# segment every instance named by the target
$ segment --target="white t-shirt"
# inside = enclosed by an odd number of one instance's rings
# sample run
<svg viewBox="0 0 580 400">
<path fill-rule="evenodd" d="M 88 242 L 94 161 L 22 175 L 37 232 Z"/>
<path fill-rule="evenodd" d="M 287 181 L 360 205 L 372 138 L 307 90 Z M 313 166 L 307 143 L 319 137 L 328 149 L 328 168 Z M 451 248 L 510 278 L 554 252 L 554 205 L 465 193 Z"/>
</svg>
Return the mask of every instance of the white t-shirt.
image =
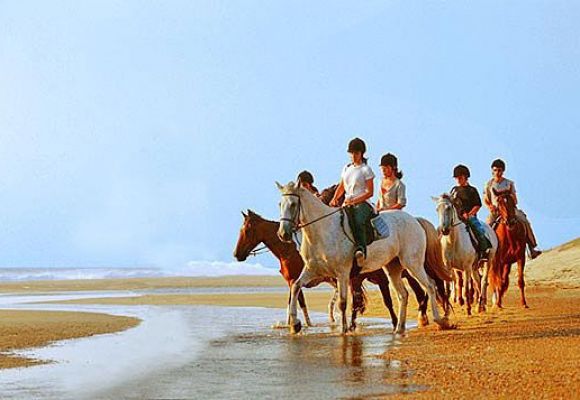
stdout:
<svg viewBox="0 0 580 400">
<path fill-rule="evenodd" d="M 343 170 L 341 176 L 345 191 L 345 201 L 359 196 L 366 192 L 366 181 L 374 179 L 375 175 L 368 165 L 364 164 L 357 166 L 353 164 L 347 164 Z M 366 201 L 370 203 L 370 199 Z"/>
</svg>

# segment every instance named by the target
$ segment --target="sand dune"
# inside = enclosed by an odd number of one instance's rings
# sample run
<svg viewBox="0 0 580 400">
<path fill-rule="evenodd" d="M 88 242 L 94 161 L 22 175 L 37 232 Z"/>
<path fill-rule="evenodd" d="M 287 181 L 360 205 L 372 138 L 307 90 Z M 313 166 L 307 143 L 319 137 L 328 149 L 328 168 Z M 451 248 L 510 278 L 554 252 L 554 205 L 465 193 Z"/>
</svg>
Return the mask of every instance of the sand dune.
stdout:
<svg viewBox="0 0 580 400">
<path fill-rule="evenodd" d="M 558 287 L 571 288 L 580 288 L 580 237 L 571 241 L 545 252 L 544 254 L 535 260 L 529 261 L 526 265 L 526 271 L 525 273 L 526 279 L 529 283 L 547 285 L 553 285 Z"/>
</svg>

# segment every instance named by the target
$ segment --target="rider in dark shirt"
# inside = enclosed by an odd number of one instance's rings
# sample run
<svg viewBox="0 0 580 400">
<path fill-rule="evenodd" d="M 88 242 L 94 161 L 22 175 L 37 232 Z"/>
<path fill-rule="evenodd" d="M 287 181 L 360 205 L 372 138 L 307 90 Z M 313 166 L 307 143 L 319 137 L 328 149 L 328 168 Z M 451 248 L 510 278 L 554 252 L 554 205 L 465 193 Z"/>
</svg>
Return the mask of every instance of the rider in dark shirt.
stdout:
<svg viewBox="0 0 580 400">
<path fill-rule="evenodd" d="M 480 260 L 487 260 L 489 249 L 493 246 L 485 234 L 485 230 L 483 225 L 477 218 L 477 213 L 482 205 L 481 199 L 479 195 L 478 190 L 469 184 L 468 179 L 470 176 L 470 170 L 464 165 L 459 165 L 454 168 L 453 174 L 458 184 L 451 191 L 451 197 L 461 219 L 475 234 L 478 243 Z"/>
</svg>

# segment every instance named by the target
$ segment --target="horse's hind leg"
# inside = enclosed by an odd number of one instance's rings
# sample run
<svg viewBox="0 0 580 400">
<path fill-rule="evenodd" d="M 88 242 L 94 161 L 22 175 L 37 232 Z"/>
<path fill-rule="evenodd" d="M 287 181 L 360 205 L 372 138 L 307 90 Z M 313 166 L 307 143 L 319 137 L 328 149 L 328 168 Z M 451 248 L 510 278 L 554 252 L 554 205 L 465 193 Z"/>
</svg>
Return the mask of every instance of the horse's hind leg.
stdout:
<svg viewBox="0 0 580 400">
<path fill-rule="evenodd" d="M 387 270 L 390 280 L 396 290 L 399 302 L 399 309 L 398 322 L 394 333 L 400 334 L 404 333 L 405 329 L 406 319 L 406 311 L 408 300 L 408 292 L 403 283 L 401 277 L 403 268 L 400 264 L 396 263 L 397 264 L 390 264 Z"/>
<path fill-rule="evenodd" d="M 393 329 L 395 329 L 398 322 L 398 318 L 394 310 L 393 306 L 392 299 L 389 288 L 389 281 L 386 274 L 383 269 L 380 274 L 381 278 L 378 281 L 378 285 L 380 289 L 384 305 L 388 310 L 391 318 Z"/>
<path fill-rule="evenodd" d="M 419 308 L 419 315 L 418 320 L 419 326 L 426 326 L 429 324 L 427 314 L 428 296 L 423 289 L 417 280 L 412 277 L 407 270 L 403 270 L 402 276 L 407 279 L 407 281 L 415 294 Z"/>
<path fill-rule="evenodd" d="M 352 332 L 356 329 L 356 321 L 359 310 L 362 313 L 365 307 L 364 301 L 364 297 L 362 285 L 363 280 L 362 275 L 358 274 L 351 279 L 351 293 L 352 297 L 351 318 L 351 324 L 350 328 Z"/>
<path fill-rule="evenodd" d="M 529 308 L 526 301 L 525 294 L 525 283 L 524 276 L 525 260 L 525 256 L 521 258 L 520 257 L 517 261 L 518 267 L 518 285 L 520 290 L 521 296 L 521 303 L 523 307 L 528 308 Z"/>
<path fill-rule="evenodd" d="M 339 294 L 339 308 L 341 312 L 342 328 L 342 333 L 344 334 L 348 331 L 347 312 L 347 301 L 349 281 L 349 277 L 347 274 L 346 276 L 340 277 L 337 281 L 337 287 Z"/>
<path fill-rule="evenodd" d="M 312 326 L 312 323 L 310 319 L 305 300 L 303 292 L 301 289 L 298 295 L 298 301 L 300 305 L 305 321 L 306 326 Z"/>
<path fill-rule="evenodd" d="M 465 302 L 463 296 L 463 289 L 464 283 L 463 276 L 463 272 L 458 270 L 453 271 L 455 274 L 454 295 L 457 303 L 458 301 L 461 307 L 462 306 L 466 303 Z"/>
<path fill-rule="evenodd" d="M 335 322 L 334 312 L 335 310 L 335 305 L 338 298 L 338 291 L 335 280 L 334 282 L 329 282 L 334 288 L 333 294 L 330 301 L 328 306 L 328 310 L 329 322 L 332 324 L 336 323 Z"/>
</svg>

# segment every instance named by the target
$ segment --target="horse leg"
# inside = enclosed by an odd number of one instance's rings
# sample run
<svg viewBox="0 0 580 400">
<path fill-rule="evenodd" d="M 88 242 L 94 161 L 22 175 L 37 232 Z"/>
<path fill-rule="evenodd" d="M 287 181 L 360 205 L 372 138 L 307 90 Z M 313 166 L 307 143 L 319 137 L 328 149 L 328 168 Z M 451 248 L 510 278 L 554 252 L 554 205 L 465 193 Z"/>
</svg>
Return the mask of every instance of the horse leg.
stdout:
<svg viewBox="0 0 580 400">
<path fill-rule="evenodd" d="M 464 271 L 465 272 L 464 281 L 464 294 L 466 305 L 467 314 L 468 316 L 472 315 L 471 310 L 471 305 L 472 301 L 471 297 L 471 283 L 472 285 L 471 276 L 471 271 L 470 267 L 466 267 Z"/>
<path fill-rule="evenodd" d="M 388 310 L 391 318 L 393 329 L 394 330 L 398 323 L 398 318 L 394 310 L 391 294 L 390 295 L 389 282 L 387 276 L 383 270 L 384 281 L 383 279 L 379 282 L 379 286 L 383 300 L 384 304 Z"/>
<path fill-rule="evenodd" d="M 481 300 L 481 277 L 479 271 L 478 265 L 476 263 L 472 268 L 472 287 L 474 295 L 473 298 L 474 305 L 476 301 L 479 306 Z M 478 308 L 478 312 L 481 312 L 481 308 L 479 307 Z"/>
<path fill-rule="evenodd" d="M 510 265 L 503 263 L 501 271 L 501 281 L 499 287 L 496 291 L 497 293 L 496 298 L 497 296 L 497 301 L 496 305 L 499 309 L 503 307 L 502 300 L 503 302 L 503 296 L 509 286 L 509 277 Z"/>
<path fill-rule="evenodd" d="M 458 301 L 461 307 L 462 306 L 466 303 L 465 302 L 463 296 L 463 288 L 464 284 L 463 275 L 462 271 L 455 270 L 455 275 L 457 282 L 457 286 L 455 289 L 455 295 L 458 296 Z"/>
<path fill-rule="evenodd" d="M 298 301 L 302 310 L 302 311 L 305 321 L 306 326 L 311 327 L 312 325 L 307 308 L 303 292 L 301 289 L 298 295 Z"/>
<path fill-rule="evenodd" d="M 334 325 L 335 321 L 334 312 L 335 308 L 335 304 L 337 300 L 338 296 L 338 290 L 336 284 L 336 282 L 331 283 L 331 284 L 334 288 L 333 294 L 331 298 L 328 306 L 328 310 L 329 322 Z"/>
<path fill-rule="evenodd" d="M 346 334 L 348 330 L 347 313 L 346 314 L 347 308 L 347 297 L 348 295 L 349 277 L 347 273 L 345 276 L 341 276 L 337 281 L 337 288 L 339 295 L 339 301 L 338 305 L 341 312 L 342 328 L 342 333 Z"/>
<path fill-rule="evenodd" d="M 429 297 L 429 301 L 431 306 L 431 310 L 433 315 L 433 320 L 443 329 L 447 329 L 450 327 L 448 322 L 446 318 L 441 318 L 441 315 L 438 309 L 436 300 L 437 296 L 437 289 L 435 284 L 427 274 L 422 263 L 419 264 L 411 264 L 403 265 L 425 289 Z"/>
<path fill-rule="evenodd" d="M 529 308 L 526 301 L 525 294 L 525 283 L 524 276 L 525 260 L 525 256 L 521 258 L 520 257 L 517 261 L 518 267 L 518 285 L 520 289 L 521 297 L 521 303 L 524 308 Z"/>
<path fill-rule="evenodd" d="M 408 292 L 403 283 L 401 277 L 403 268 L 400 264 L 396 263 L 394 264 L 390 264 L 387 270 L 390 280 L 396 290 L 399 302 L 399 309 L 398 322 L 395 331 L 396 334 L 403 334 L 405 330 L 406 318 L 406 311 L 408 299 Z"/>
<path fill-rule="evenodd" d="M 479 312 L 485 312 L 486 310 L 487 302 L 488 280 L 489 269 L 492 262 L 491 258 L 486 262 L 484 263 L 483 270 L 482 278 L 481 293 L 479 301 Z"/>
<path fill-rule="evenodd" d="M 419 310 L 418 322 L 419 326 L 427 326 L 429 323 L 427 315 L 428 297 L 425 292 L 421 286 L 408 272 L 409 271 L 403 270 L 402 276 L 406 278 L 413 291 L 415 294 L 419 307 L 418 312 Z"/>
<path fill-rule="evenodd" d="M 298 298 L 303 286 L 310 281 L 311 277 L 309 271 L 305 267 L 297 280 L 293 282 L 291 289 L 291 295 L 289 307 L 289 314 L 288 323 L 290 330 L 292 334 L 298 333 L 302 328 L 301 323 L 297 316 L 297 308 Z"/>
<path fill-rule="evenodd" d="M 363 279 L 360 274 L 359 274 L 352 278 L 351 279 L 351 293 L 352 297 L 351 316 L 351 321 L 350 330 L 355 332 L 356 328 L 356 322 L 357 316 L 359 311 L 363 312 L 365 306 L 364 301 L 362 285 Z"/>
</svg>

